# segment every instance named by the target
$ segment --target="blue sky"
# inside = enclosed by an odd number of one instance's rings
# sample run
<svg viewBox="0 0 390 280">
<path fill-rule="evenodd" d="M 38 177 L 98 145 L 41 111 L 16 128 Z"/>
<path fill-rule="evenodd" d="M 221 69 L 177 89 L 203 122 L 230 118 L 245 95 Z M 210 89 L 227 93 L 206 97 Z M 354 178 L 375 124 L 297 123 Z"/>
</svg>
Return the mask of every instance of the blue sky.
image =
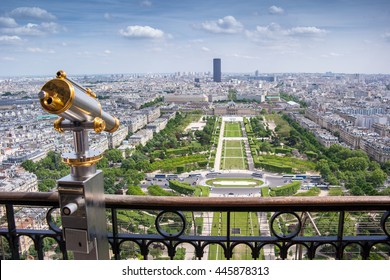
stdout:
<svg viewBox="0 0 390 280">
<path fill-rule="evenodd" d="M 328 71 L 351 73 L 390 73 L 390 0 L 276 0 L 272 1 L 264 0 L 191 0 L 96 0 L 68 1 L 50 0 L 1 0 L 0 11 L 0 76 L 52 74 L 61 68 L 72 74 L 129 73 L 166 73 L 182 71 L 205 72 L 212 70 L 212 59 L 216 57 L 222 58 L 222 72 L 237 72 L 252 73 L 256 70 L 263 72 L 324 72 Z"/>
</svg>

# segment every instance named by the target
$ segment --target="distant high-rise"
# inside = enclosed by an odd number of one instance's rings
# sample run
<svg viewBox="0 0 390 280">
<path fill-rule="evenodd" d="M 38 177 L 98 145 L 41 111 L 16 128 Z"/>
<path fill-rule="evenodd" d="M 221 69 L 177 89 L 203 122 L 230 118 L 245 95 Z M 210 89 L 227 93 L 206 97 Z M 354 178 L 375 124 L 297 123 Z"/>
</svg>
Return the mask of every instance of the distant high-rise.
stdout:
<svg viewBox="0 0 390 280">
<path fill-rule="evenodd" d="M 220 58 L 216 58 L 214 59 L 213 60 L 213 81 L 216 82 L 221 82 L 221 60 Z"/>
</svg>

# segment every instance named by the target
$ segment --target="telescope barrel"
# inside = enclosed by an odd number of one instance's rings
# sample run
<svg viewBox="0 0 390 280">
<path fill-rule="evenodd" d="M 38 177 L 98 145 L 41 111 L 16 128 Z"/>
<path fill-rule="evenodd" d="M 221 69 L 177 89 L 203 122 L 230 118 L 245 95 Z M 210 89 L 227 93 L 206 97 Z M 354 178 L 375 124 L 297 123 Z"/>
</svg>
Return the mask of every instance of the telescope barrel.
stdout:
<svg viewBox="0 0 390 280">
<path fill-rule="evenodd" d="M 52 114 L 56 114 L 65 119 L 75 122 L 91 122 L 95 120 L 95 118 L 100 118 L 105 122 L 104 131 L 111 132 L 115 132 L 119 126 L 119 120 L 102 110 L 100 102 L 96 99 L 96 95 L 89 89 L 84 88 L 66 77 L 65 71 L 58 71 L 57 78 L 48 81 L 42 88 L 38 95 L 41 105 L 45 111 Z"/>
</svg>

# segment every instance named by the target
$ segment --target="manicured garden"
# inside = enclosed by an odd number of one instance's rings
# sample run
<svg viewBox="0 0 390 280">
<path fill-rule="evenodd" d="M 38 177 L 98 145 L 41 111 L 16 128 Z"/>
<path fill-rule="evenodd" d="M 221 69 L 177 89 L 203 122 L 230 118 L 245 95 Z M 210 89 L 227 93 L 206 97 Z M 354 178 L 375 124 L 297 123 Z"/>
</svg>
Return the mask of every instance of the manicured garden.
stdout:
<svg viewBox="0 0 390 280">
<path fill-rule="evenodd" d="M 224 137 L 242 137 L 242 133 L 241 126 L 239 122 L 225 122 L 224 135 Z"/>
<path fill-rule="evenodd" d="M 243 170 L 247 168 L 247 162 L 243 141 L 229 140 L 225 140 L 222 154 L 221 163 L 221 169 L 234 170 Z"/>
<path fill-rule="evenodd" d="M 260 236 L 258 218 L 255 212 L 231 212 L 230 217 L 230 236 Z M 211 233 L 211 236 L 227 236 L 227 212 L 221 212 L 219 213 L 215 212 L 213 218 Z M 235 260 L 252 260 L 251 249 L 247 246 L 243 244 L 234 247 L 232 259 Z M 208 247 L 209 251 L 208 258 L 210 260 L 226 260 L 223 249 L 220 245 L 213 244 Z"/>
</svg>

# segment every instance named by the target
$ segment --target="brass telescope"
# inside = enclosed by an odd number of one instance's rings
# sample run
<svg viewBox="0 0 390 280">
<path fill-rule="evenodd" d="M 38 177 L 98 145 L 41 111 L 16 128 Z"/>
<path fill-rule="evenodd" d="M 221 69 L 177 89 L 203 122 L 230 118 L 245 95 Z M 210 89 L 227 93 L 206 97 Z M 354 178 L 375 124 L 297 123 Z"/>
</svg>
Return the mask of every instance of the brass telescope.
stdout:
<svg viewBox="0 0 390 280">
<path fill-rule="evenodd" d="M 49 81 L 44 85 L 38 95 L 42 108 L 49 113 L 58 115 L 60 118 L 54 122 L 54 128 L 59 132 L 72 131 L 73 133 L 75 151 L 70 153 L 62 153 L 63 161 L 70 166 L 72 175 L 76 177 L 82 177 L 94 173 L 96 169 L 95 164 L 100 160 L 102 156 L 99 151 L 90 150 L 88 140 L 88 129 L 92 129 L 97 133 L 104 131 L 111 133 L 115 132 L 119 126 L 119 120 L 115 117 L 102 110 L 101 103 L 97 100 L 96 95 L 91 89 L 83 87 L 71 80 L 67 78 L 66 73 L 61 70 L 57 72 L 56 78 Z"/>
<path fill-rule="evenodd" d="M 104 199 L 104 180 L 102 171 L 97 169 L 96 163 L 102 158 L 101 152 L 89 148 L 88 130 L 93 130 L 97 133 L 104 131 L 111 133 L 115 132 L 119 126 L 119 120 L 102 110 L 102 106 L 91 89 L 85 88 L 68 79 L 64 71 L 58 71 L 55 78 L 45 83 L 38 95 L 42 107 L 46 112 L 60 116 L 54 123 L 54 128 L 61 133 L 66 131 L 73 133 L 74 150 L 62 154 L 63 161 L 70 166 L 70 174 L 57 181 L 61 216 L 63 237 L 66 242 L 66 249 L 72 251 L 75 259 L 109 259 L 109 248 L 107 236 L 107 226 Z"/>
<path fill-rule="evenodd" d="M 58 115 L 64 119 L 74 122 L 93 122 L 93 129 L 98 133 L 102 131 L 113 133 L 119 128 L 119 120 L 102 110 L 100 102 L 96 99 L 96 95 L 91 89 L 82 87 L 75 82 L 67 78 L 66 73 L 61 70 L 57 72 L 57 77 L 47 82 L 42 88 L 38 95 L 42 108 L 49 113 Z M 57 121 L 54 128 L 60 132 L 63 132 Z"/>
</svg>

